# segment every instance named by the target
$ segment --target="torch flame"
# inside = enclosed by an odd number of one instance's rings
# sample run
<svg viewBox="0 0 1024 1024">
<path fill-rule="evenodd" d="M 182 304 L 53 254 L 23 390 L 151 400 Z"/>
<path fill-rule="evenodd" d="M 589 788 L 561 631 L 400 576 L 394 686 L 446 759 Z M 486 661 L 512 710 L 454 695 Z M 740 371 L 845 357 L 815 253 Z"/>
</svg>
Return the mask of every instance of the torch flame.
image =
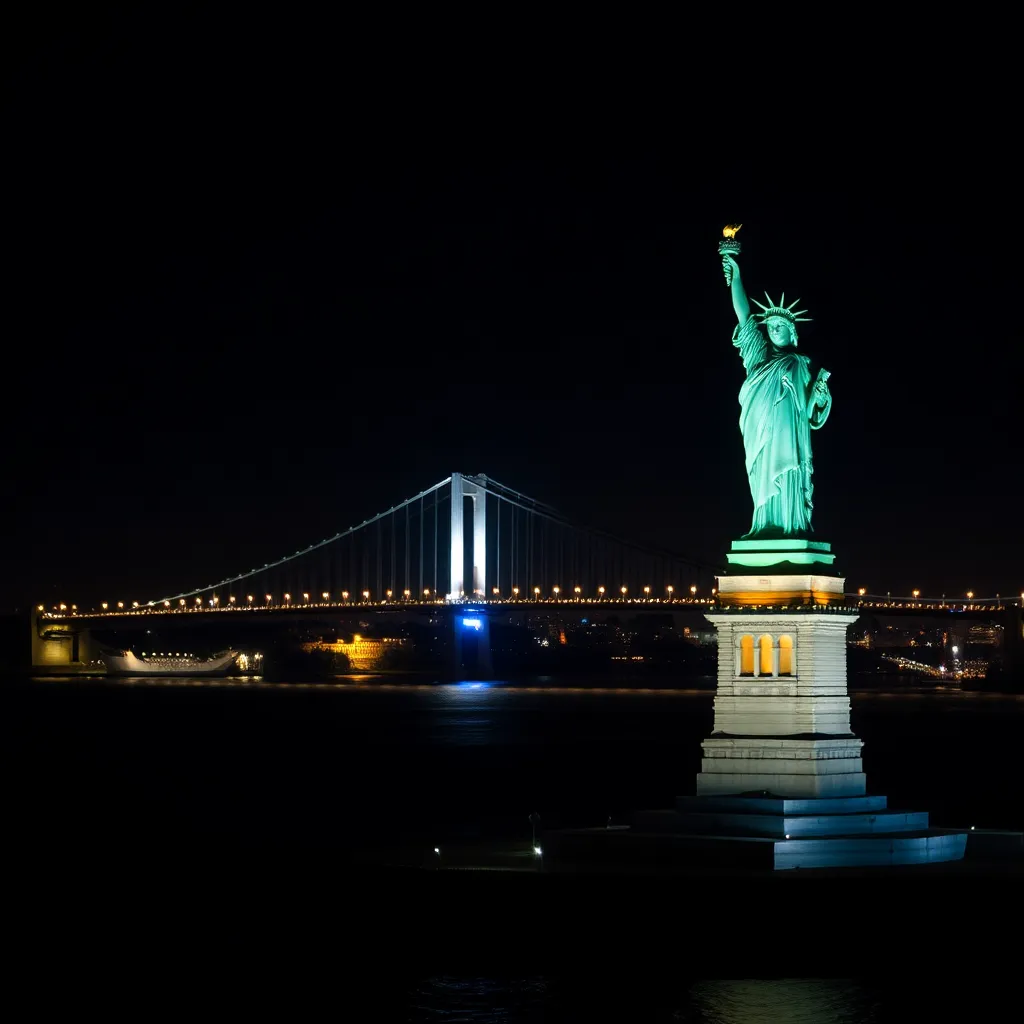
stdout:
<svg viewBox="0 0 1024 1024">
<path fill-rule="evenodd" d="M 743 224 L 739 224 L 737 225 L 729 225 L 723 228 L 723 236 L 726 238 L 734 238 L 736 234 Z"/>
</svg>

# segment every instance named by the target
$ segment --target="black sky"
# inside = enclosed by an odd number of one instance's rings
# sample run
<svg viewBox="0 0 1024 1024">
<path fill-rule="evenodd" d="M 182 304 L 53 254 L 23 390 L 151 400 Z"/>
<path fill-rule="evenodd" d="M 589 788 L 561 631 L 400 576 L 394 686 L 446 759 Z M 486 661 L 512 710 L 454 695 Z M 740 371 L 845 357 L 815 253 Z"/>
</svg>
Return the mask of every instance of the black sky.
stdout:
<svg viewBox="0 0 1024 1024">
<path fill-rule="evenodd" d="M 814 320 L 801 331 L 801 349 L 832 372 L 833 413 L 816 442 L 816 533 L 833 543 L 850 584 L 881 592 L 1019 592 L 1024 584 L 1020 515 L 1021 335 L 1017 305 L 1018 192 L 998 111 L 919 79 L 897 110 L 855 89 L 826 103 L 807 83 L 799 128 L 768 130 L 757 107 L 723 116 L 719 94 L 680 87 L 672 103 L 636 102 L 634 119 L 605 118 L 604 100 L 576 86 L 559 103 L 505 87 L 499 101 L 467 79 L 457 105 L 430 89 L 431 76 L 395 57 L 353 67 L 357 45 L 332 52 L 311 25 L 233 25 L 194 12 L 146 21 L 137 16 L 35 29 L 20 47 L 3 114 L 7 157 L 4 502 L 10 512 L 2 584 L 3 608 L 51 600 L 148 599 L 269 561 L 387 507 L 456 470 L 487 473 L 586 522 L 713 563 L 750 522 L 736 399 L 743 370 L 729 341 L 732 315 L 715 248 L 722 224 L 743 220 L 743 270 L 750 292 L 800 296 Z"/>
</svg>

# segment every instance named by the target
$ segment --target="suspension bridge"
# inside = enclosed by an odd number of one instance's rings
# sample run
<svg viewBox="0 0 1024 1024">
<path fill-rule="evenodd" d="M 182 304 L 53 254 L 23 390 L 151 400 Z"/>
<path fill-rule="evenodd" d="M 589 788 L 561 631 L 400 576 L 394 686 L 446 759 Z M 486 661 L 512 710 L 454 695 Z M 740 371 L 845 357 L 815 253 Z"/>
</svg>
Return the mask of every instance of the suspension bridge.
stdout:
<svg viewBox="0 0 1024 1024">
<path fill-rule="evenodd" d="M 553 508 L 483 475 L 455 473 L 383 512 L 277 560 L 214 582 L 142 600 L 111 600 L 89 609 L 67 602 L 37 610 L 50 616 L 85 615 L 118 616 L 168 611 L 290 610 L 333 606 L 514 601 L 657 600 L 684 602 L 710 599 L 717 567 L 703 564 L 685 556 L 621 540 L 598 530 L 576 526 Z"/>
</svg>

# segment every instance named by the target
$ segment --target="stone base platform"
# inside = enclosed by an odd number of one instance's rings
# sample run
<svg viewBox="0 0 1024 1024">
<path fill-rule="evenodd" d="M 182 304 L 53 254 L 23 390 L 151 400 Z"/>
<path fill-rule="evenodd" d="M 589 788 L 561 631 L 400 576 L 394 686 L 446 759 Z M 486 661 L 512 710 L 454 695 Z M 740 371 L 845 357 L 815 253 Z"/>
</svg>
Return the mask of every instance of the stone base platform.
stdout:
<svg viewBox="0 0 1024 1024">
<path fill-rule="evenodd" d="M 545 856 L 550 862 L 595 861 L 619 865 L 645 862 L 654 867 L 670 864 L 699 863 L 779 870 L 802 868 L 851 867 L 932 863 L 962 860 L 968 842 L 968 830 L 931 829 L 927 812 L 890 810 L 884 796 L 788 799 L 775 796 L 750 794 L 737 796 L 681 797 L 675 810 L 637 812 L 631 828 L 614 833 L 599 829 L 568 830 L 545 839 Z"/>
</svg>

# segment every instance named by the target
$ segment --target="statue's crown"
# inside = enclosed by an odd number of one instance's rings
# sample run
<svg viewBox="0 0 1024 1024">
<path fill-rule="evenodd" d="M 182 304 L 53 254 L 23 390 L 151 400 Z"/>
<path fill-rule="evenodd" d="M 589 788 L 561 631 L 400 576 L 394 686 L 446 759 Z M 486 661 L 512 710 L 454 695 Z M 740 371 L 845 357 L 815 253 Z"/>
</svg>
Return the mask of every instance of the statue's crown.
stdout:
<svg viewBox="0 0 1024 1024">
<path fill-rule="evenodd" d="M 786 307 L 784 291 L 777 305 L 766 292 L 769 305 L 765 306 L 757 300 L 753 300 L 764 312 L 755 314 L 763 324 L 769 318 L 775 316 L 782 317 L 794 324 L 799 321 L 809 321 L 811 318 L 801 316 L 806 310 L 793 311 L 793 307 L 797 305 L 799 298 Z"/>
</svg>

